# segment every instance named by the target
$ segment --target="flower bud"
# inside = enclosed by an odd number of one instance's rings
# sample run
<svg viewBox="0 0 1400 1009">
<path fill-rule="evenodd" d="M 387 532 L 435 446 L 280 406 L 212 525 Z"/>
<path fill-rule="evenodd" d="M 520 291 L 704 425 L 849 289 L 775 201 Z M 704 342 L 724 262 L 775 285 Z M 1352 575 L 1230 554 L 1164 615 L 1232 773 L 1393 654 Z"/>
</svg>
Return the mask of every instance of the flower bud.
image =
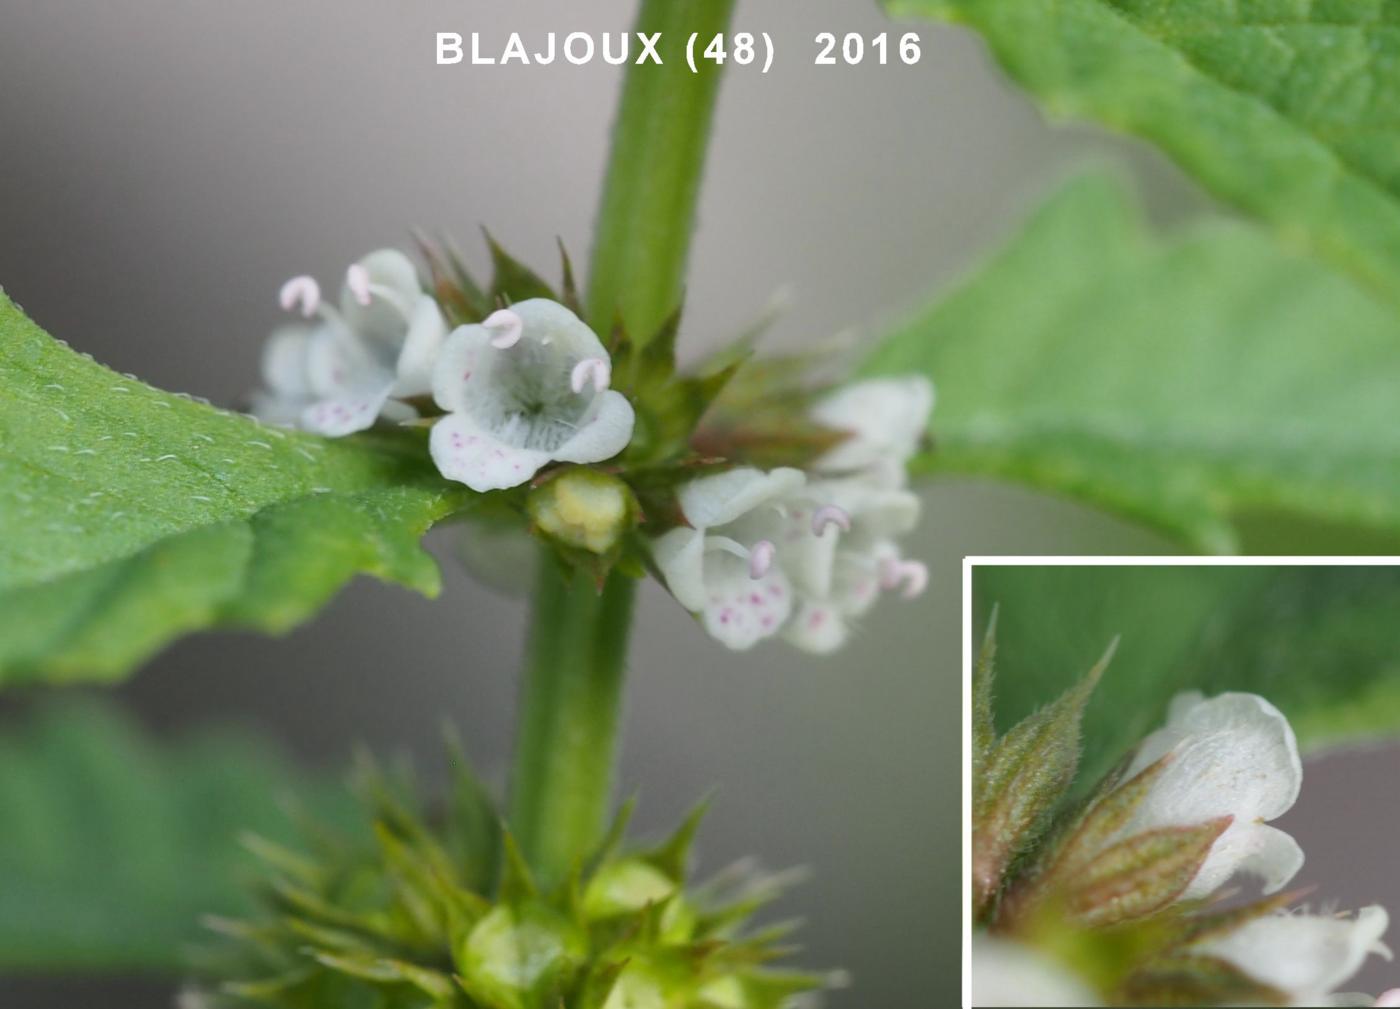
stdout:
<svg viewBox="0 0 1400 1009">
<path fill-rule="evenodd" d="M 590 919 L 601 919 L 639 911 L 650 904 L 659 904 L 676 893 L 677 884 L 654 866 L 640 859 L 630 858 L 603 865 L 589 882 L 584 894 L 584 910 Z"/>
<path fill-rule="evenodd" d="M 588 956 L 588 938 L 565 916 L 542 902 L 526 901 L 517 906 L 499 905 L 476 924 L 465 941 L 460 960 L 462 982 L 470 994 L 489 1005 L 521 1009 L 533 1009 L 560 987 Z"/>
<path fill-rule="evenodd" d="M 634 519 L 635 513 L 631 492 L 619 478 L 586 467 L 573 467 L 533 489 L 527 501 L 529 515 L 540 532 L 565 546 L 603 555 L 615 548 Z"/>
</svg>

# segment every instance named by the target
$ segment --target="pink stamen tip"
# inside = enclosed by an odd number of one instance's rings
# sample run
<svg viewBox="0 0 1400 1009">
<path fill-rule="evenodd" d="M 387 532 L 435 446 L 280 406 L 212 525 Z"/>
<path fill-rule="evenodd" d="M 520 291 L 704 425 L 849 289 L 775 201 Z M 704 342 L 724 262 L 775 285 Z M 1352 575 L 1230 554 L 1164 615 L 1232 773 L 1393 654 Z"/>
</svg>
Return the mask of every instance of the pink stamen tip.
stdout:
<svg viewBox="0 0 1400 1009">
<path fill-rule="evenodd" d="M 320 291 L 318 283 L 313 277 L 302 275 L 289 279 L 281 288 L 279 294 L 279 303 L 283 310 L 290 311 L 299 304 L 301 313 L 304 317 L 311 317 L 320 305 Z"/>
<path fill-rule="evenodd" d="M 879 569 L 879 582 L 883 590 L 893 590 L 903 585 L 902 595 L 908 600 L 920 595 L 926 590 L 929 578 L 927 566 L 917 561 L 890 559 L 881 562 Z"/>
<path fill-rule="evenodd" d="M 1378 996 L 1374 1004 L 1377 1007 L 1400 1007 L 1400 988 L 1396 988 L 1385 991 Z"/>
<path fill-rule="evenodd" d="M 812 518 L 812 529 L 815 535 L 821 536 L 829 525 L 835 525 L 844 532 L 848 532 L 851 527 L 851 517 L 847 511 L 835 505 L 827 504 L 816 509 Z"/>
<path fill-rule="evenodd" d="M 915 561 L 900 561 L 899 566 L 899 580 L 905 585 L 902 594 L 905 599 L 912 599 L 918 597 L 926 590 L 929 578 L 927 566 L 921 562 Z"/>
<path fill-rule="evenodd" d="M 518 343 L 523 334 L 523 321 L 519 315 L 509 309 L 500 309 L 486 318 L 482 324 L 486 329 L 496 331 L 490 342 L 492 346 L 498 349 L 507 349 Z"/>
<path fill-rule="evenodd" d="M 776 547 L 770 540 L 760 540 L 751 548 L 749 556 L 749 571 L 752 579 L 758 579 L 766 575 L 771 568 L 775 557 Z"/>
<path fill-rule="evenodd" d="M 600 358 L 589 358 L 579 361 L 572 370 L 570 381 L 571 388 L 576 394 L 582 392 L 585 386 L 591 380 L 596 392 L 602 392 L 609 387 L 611 374 L 610 365 L 607 361 Z"/>
<path fill-rule="evenodd" d="M 368 306 L 371 302 L 371 280 L 367 270 L 362 264 L 354 264 L 347 269 L 346 284 L 357 302 L 362 306 Z"/>
</svg>

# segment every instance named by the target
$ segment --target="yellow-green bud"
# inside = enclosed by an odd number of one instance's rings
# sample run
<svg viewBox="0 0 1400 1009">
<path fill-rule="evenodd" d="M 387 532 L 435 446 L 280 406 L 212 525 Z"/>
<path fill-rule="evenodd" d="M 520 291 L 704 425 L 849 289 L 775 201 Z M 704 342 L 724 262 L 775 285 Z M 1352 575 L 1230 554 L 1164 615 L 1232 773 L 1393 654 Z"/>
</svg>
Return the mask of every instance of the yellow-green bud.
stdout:
<svg viewBox="0 0 1400 1009">
<path fill-rule="evenodd" d="M 677 884 L 655 867 L 639 859 L 627 859 L 603 865 L 589 882 L 584 895 L 584 910 L 592 918 L 605 918 L 638 911 L 650 904 L 659 904 L 676 892 Z"/>
<path fill-rule="evenodd" d="M 527 503 L 529 514 L 538 529 L 547 536 L 567 546 L 602 555 L 615 548 L 634 517 L 633 499 L 629 488 L 617 477 L 586 467 L 577 467 L 568 470 L 531 491 Z"/>
<path fill-rule="evenodd" d="M 464 984 L 473 997 L 503 1009 L 525 1009 L 539 1004 L 540 993 L 554 991 L 587 958 L 588 939 L 567 917 L 539 901 L 530 901 L 517 906 L 498 905 L 476 924 L 466 939 L 458 964 Z"/>
</svg>

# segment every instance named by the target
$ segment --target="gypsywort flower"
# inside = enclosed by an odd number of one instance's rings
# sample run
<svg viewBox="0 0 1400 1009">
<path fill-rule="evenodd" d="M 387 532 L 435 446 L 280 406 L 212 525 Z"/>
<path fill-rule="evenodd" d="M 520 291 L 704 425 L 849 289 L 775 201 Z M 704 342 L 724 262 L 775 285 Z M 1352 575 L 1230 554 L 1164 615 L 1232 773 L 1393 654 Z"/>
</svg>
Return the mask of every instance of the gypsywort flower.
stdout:
<svg viewBox="0 0 1400 1009">
<path fill-rule="evenodd" d="M 1358 971 L 1366 957 L 1374 953 L 1389 959 L 1392 953 L 1380 939 L 1388 925 L 1388 915 L 1380 906 L 1368 906 L 1352 917 L 1281 912 L 1252 920 L 1230 932 L 1195 944 L 1190 952 L 1227 960 L 1255 980 L 1287 994 L 1293 1005 L 1306 1006 L 1334 1004 L 1329 998 Z"/>
<path fill-rule="evenodd" d="M 784 563 L 793 578 L 799 604 L 783 635 L 792 643 L 811 652 L 829 652 L 846 642 L 852 620 L 868 611 L 882 591 L 898 590 L 909 599 L 921 593 L 928 582 L 924 564 L 903 558 L 895 538 L 914 529 L 922 509 L 918 497 L 905 489 L 881 484 L 880 479 L 858 476 L 811 481 L 787 503 L 788 513 L 792 521 L 784 534 L 791 549 L 784 551 Z"/>
<path fill-rule="evenodd" d="M 678 492 L 679 504 L 689 526 L 670 530 L 653 543 L 653 556 L 670 592 L 687 610 L 699 614 L 708 633 L 732 649 L 743 650 L 779 632 L 793 610 L 793 586 L 784 564 L 779 558 L 779 543 L 785 558 L 796 558 L 803 543 L 787 538 L 793 521 L 785 509 L 786 501 L 806 484 L 801 470 L 785 467 L 766 472 L 751 468 L 741 468 L 691 481 Z M 814 542 L 818 537 L 809 530 L 803 539 Z"/>
<path fill-rule="evenodd" d="M 394 249 L 374 251 L 348 269 L 337 308 L 324 301 L 313 277 L 295 277 L 282 287 L 281 302 L 285 310 L 296 310 L 315 322 L 283 327 L 275 331 L 265 347 L 262 364 L 265 389 L 254 395 L 254 412 L 265 422 L 297 426 L 326 436 L 340 436 L 370 427 L 381 416 L 402 420 L 416 415 L 411 406 L 390 400 L 425 395 L 431 388 L 431 367 L 447 331 L 436 301 L 421 289 L 416 271 L 406 256 Z"/>
<path fill-rule="evenodd" d="M 882 588 L 902 587 L 906 594 L 917 594 L 927 581 L 922 565 L 902 560 L 892 537 L 912 528 L 918 517 L 919 500 L 907 491 L 878 485 L 860 477 L 809 481 L 799 469 L 781 468 L 768 472 L 746 467 L 697 479 L 681 488 L 677 498 L 688 525 L 668 531 L 653 543 L 653 556 L 674 597 L 687 609 L 700 615 L 707 632 L 731 648 L 745 649 L 780 632 L 791 642 L 810 651 L 830 651 L 845 642 L 849 620 L 870 608 Z"/>
<path fill-rule="evenodd" d="M 1290 835 L 1266 823 L 1288 811 L 1298 797 L 1302 771 L 1295 736 L 1282 712 L 1261 697 L 1246 693 L 1225 693 L 1209 699 L 1196 691 L 1179 694 L 1170 705 L 1166 725 L 1147 736 L 1136 752 L 1127 773 L 1131 777 L 1170 753 L 1171 759 L 1117 837 L 1121 839 L 1153 828 L 1197 825 L 1226 815 L 1234 818 L 1215 843 L 1182 897 L 1189 898 L 1208 895 L 1238 872 L 1258 876 L 1268 894 L 1281 889 L 1303 865 L 1303 852 Z"/>
<path fill-rule="evenodd" d="M 447 338 L 432 373 L 432 396 L 447 415 L 433 426 L 430 441 L 431 456 L 442 474 L 479 492 L 512 487 L 525 483 L 549 462 L 594 463 L 616 456 L 630 441 L 634 423 L 634 410 L 625 397 L 611 388 L 611 358 L 593 331 L 565 306 L 537 297 L 496 312 L 481 323 L 459 327 Z"/>
</svg>

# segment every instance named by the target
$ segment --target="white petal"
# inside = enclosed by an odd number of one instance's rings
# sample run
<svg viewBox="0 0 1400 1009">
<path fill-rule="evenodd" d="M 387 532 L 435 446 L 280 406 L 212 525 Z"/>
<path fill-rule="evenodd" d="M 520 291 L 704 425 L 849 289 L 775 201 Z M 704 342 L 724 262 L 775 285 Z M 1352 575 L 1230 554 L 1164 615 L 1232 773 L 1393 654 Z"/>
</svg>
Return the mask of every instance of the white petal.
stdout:
<svg viewBox="0 0 1400 1009">
<path fill-rule="evenodd" d="M 1287 833 L 1262 823 L 1236 821 L 1218 838 L 1205 862 L 1182 896 L 1186 899 L 1207 897 L 1238 872 L 1259 877 L 1265 894 L 1277 892 L 1295 876 L 1304 863 L 1304 855 L 1298 843 Z"/>
<path fill-rule="evenodd" d="M 1354 974 L 1368 955 L 1374 952 L 1389 958 L 1389 951 L 1380 940 L 1388 925 L 1388 916 L 1380 906 L 1362 908 L 1355 918 L 1283 913 L 1253 920 L 1226 935 L 1196 944 L 1194 950 L 1228 960 L 1255 979 L 1290 994 L 1297 1005 L 1316 1005 Z"/>
<path fill-rule="evenodd" d="M 872 607 L 880 596 L 879 567 L 882 558 L 898 559 L 898 549 L 891 543 L 882 540 L 869 552 L 856 553 L 849 551 L 839 552 L 834 567 L 831 600 L 841 613 L 848 617 L 861 616 Z"/>
<path fill-rule="evenodd" d="M 626 398 L 615 390 L 606 390 L 597 394 L 589 419 L 582 424 L 576 434 L 561 445 L 552 454 L 555 459 L 568 462 L 583 463 L 599 462 L 611 458 L 623 450 L 631 440 L 635 421 L 634 410 Z"/>
<path fill-rule="evenodd" d="M 802 487 L 806 477 L 799 469 L 781 468 L 766 472 L 754 468 L 742 467 L 692 481 L 680 489 L 678 499 L 683 513 L 692 526 L 699 528 L 720 526 L 732 521 L 758 506 L 788 495 Z"/>
<path fill-rule="evenodd" d="M 785 574 L 776 566 L 760 579 L 752 579 L 747 558 L 737 556 L 726 550 L 707 550 L 705 556 L 703 624 L 710 635 L 733 650 L 745 650 L 778 632 L 790 614 L 792 605 L 792 590 Z"/>
<path fill-rule="evenodd" d="M 486 328 L 479 325 L 469 325 L 456 328 L 445 340 L 438 354 L 432 375 L 432 394 L 438 406 L 446 412 L 464 412 L 467 408 L 466 385 L 480 364 L 483 354 L 488 351 L 491 334 Z"/>
<path fill-rule="evenodd" d="M 1144 739 L 1127 773 L 1132 776 L 1170 751 L 1172 759 L 1118 838 L 1156 827 L 1194 825 L 1229 814 L 1235 821 L 1217 841 L 1191 888 L 1193 895 L 1221 883 L 1240 870 L 1263 872 L 1274 889 L 1284 884 L 1301 862 L 1278 837 L 1257 832 L 1258 822 L 1275 818 L 1292 806 L 1297 797 L 1302 773 L 1295 737 L 1283 714 L 1261 697 L 1243 693 L 1228 693 L 1206 700 L 1198 693 L 1182 694 L 1171 705 L 1167 724 Z"/>
<path fill-rule="evenodd" d="M 371 285 L 381 289 L 372 296 L 368 306 L 362 306 L 348 284 L 342 286 L 340 305 L 342 315 L 353 328 L 359 328 L 359 322 L 373 319 L 379 314 L 374 302 L 383 298 L 386 291 L 401 315 L 409 311 L 423 293 L 416 268 L 408 257 L 398 249 L 386 248 L 369 253 L 355 264 L 363 269 Z"/>
<path fill-rule="evenodd" d="M 545 453 L 509 446 L 478 426 L 466 414 L 452 413 L 440 420 L 433 426 L 430 437 L 430 453 L 441 474 L 448 479 L 462 482 L 475 491 L 483 492 L 517 486 L 531 479 L 550 459 Z"/>
<path fill-rule="evenodd" d="M 329 437 L 338 437 L 372 427 L 386 403 L 392 389 L 392 382 L 385 381 L 378 385 L 347 391 L 342 395 L 320 400 L 306 407 L 302 414 L 300 426 L 306 430 Z"/>
<path fill-rule="evenodd" d="M 1085 984 L 1057 962 L 1040 952 L 1010 941 L 978 936 L 972 942 L 970 981 L 972 1004 L 976 1006 L 1015 1007 L 1038 1007 L 1049 1006 L 1080 1007 L 1101 1005 Z"/>
<path fill-rule="evenodd" d="M 934 401 L 933 385 L 920 375 L 897 378 L 873 379 L 848 386 L 823 399 L 812 411 L 813 419 L 827 427 L 850 432 L 850 436 L 818 460 L 816 468 L 829 471 L 857 470 L 886 460 L 901 465 L 914 453 L 926 429 Z"/>
<path fill-rule="evenodd" d="M 310 391 L 307 375 L 307 358 L 309 346 L 314 330 L 303 326 L 284 326 L 274 331 L 263 347 L 261 362 L 262 379 L 268 390 L 280 397 L 295 397 L 308 395 Z"/>
<path fill-rule="evenodd" d="M 446 323 L 435 300 L 423 295 L 417 300 L 397 363 L 396 395 L 405 397 L 425 395 L 432 391 L 434 368 L 447 335 Z"/>
<path fill-rule="evenodd" d="M 841 647 L 849 636 L 849 626 L 835 606 L 824 602 L 803 600 L 784 630 L 784 638 L 797 647 L 809 652 L 827 654 Z"/>
<path fill-rule="evenodd" d="M 807 502 L 787 504 L 787 514 L 774 541 L 777 546 L 780 562 L 793 580 L 795 588 L 803 595 L 825 599 L 831 594 L 834 568 L 839 546 L 846 535 L 833 525 L 828 525 L 819 536 L 814 532 L 811 523 L 813 510 Z"/>
<path fill-rule="evenodd" d="M 549 299 L 533 298 L 510 305 L 511 309 L 521 320 L 524 326 L 524 338 L 556 346 L 576 359 L 597 358 L 610 361 L 610 356 L 597 336 L 581 319 L 566 307 Z"/>
<path fill-rule="evenodd" d="M 260 390 L 254 392 L 250 399 L 249 412 L 265 425 L 284 427 L 300 427 L 302 415 L 308 404 L 307 400 L 297 397 L 280 395 L 269 391 Z"/>
<path fill-rule="evenodd" d="M 671 593 L 683 607 L 692 612 L 698 612 L 704 608 L 707 600 L 704 583 L 704 531 L 678 526 L 652 541 L 653 557 Z"/>
</svg>

